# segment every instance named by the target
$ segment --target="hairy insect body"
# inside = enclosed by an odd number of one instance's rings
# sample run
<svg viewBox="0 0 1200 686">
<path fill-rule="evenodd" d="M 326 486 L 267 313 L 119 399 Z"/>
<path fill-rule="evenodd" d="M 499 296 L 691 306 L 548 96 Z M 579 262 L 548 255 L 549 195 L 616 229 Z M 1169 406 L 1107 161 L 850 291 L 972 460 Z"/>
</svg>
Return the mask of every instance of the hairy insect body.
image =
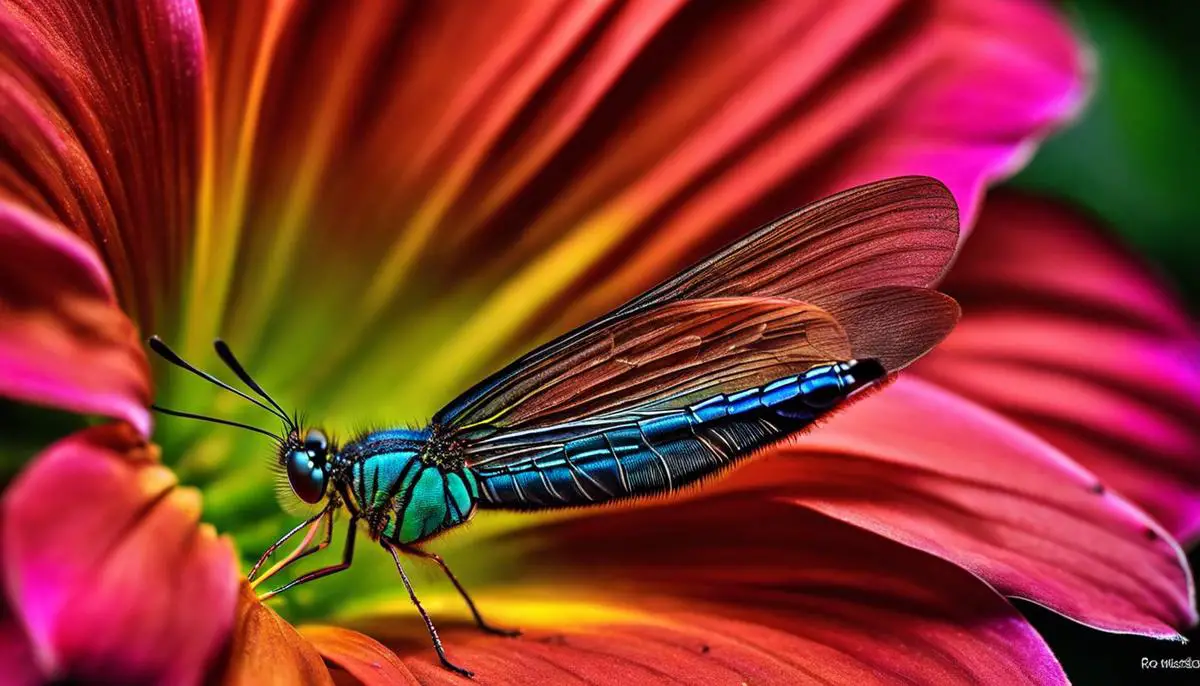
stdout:
<svg viewBox="0 0 1200 686">
<path fill-rule="evenodd" d="M 479 496 L 478 480 L 461 462 L 432 455 L 430 448 L 441 448 L 428 430 L 417 431 L 403 429 L 370 433 L 345 447 L 340 457 L 349 462 L 349 489 L 354 501 L 351 505 L 359 512 L 372 536 L 405 545 L 425 540 L 468 520 L 474 513 Z"/>
</svg>

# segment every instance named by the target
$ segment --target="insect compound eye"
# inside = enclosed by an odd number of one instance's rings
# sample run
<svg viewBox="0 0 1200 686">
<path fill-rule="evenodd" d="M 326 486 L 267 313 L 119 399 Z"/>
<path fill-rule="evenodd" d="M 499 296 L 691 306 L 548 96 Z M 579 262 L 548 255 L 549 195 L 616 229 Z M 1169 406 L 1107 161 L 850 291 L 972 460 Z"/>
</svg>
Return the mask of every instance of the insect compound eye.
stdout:
<svg viewBox="0 0 1200 686">
<path fill-rule="evenodd" d="M 312 450 L 305 449 L 292 451 L 288 456 L 286 466 L 289 483 L 294 493 L 303 501 L 310 504 L 315 504 L 321 500 L 326 488 L 328 477 L 326 469 L 326 462 L 323 454 L 318 455 Z"/>
<path fill-rule="evenodd" d="M 307 433 L 304 441 L 304 445 L 307 450 L 313 451 L 323 456 L 326 454 L 328 447 L 328 440 L 324 433 L 318 429 L 310 429 Z"/>
</svg>

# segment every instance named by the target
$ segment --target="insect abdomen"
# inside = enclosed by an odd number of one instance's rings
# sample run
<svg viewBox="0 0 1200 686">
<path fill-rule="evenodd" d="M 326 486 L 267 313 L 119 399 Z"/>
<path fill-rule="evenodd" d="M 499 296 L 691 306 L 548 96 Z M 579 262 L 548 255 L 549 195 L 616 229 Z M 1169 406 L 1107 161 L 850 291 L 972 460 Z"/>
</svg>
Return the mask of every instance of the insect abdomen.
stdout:
<svg viewBox="0 0 1200 686">
<path fill-rule="evenodd" d="M 878 362 L 839 362 L 733 394 L 718 394 L 688 407 L 644 418 L 632 417 L 627 424 L 564 442 L 562 447 L 517 464 L 474 470 L 481 483 L 482 500 L 486 506 L 525 509 L 589 504 L 674 490 L 715 472 L 770 442 L 806 427 L 854 391 L 885 375 Z"/>
</svg>

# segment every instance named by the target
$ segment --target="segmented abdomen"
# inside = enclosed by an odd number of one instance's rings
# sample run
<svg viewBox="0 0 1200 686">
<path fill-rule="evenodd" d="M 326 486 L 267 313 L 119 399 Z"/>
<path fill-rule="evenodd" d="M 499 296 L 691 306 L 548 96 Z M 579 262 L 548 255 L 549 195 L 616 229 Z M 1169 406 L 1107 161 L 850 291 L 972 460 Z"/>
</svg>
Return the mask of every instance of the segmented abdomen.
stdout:
<svg viewBox="0 0 1200 686">
<path fill-rule="evenodd" d="M 763 446 L 808 426 L 853 392 L 885 375 L 875 361 L 850 361 L 814 368 L 800 375 L 783 378 L 766 385 L 728 395 L 719 394 L 687 407 L 653 414 L 631 415 L 628 421 L 591 434 L 568 440 L 521 460 L 499 461 L 472 469 L 479 479 L 482 507 L 526 509 L 581 505 L 673 490 L 711 474 Z"/>
</svg>

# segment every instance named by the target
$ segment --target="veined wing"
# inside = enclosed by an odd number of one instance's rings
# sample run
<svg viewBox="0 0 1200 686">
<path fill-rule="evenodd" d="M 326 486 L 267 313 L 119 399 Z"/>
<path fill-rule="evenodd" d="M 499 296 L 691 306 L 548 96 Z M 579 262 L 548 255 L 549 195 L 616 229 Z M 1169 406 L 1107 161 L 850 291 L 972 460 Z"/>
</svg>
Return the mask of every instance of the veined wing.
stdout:
<svg viewBox="0 0 1200 686">
<path fill-rule="evenodd" d="M 851 347 L 842 328 L 830 314 L 813 305 L 782 299 L 760 298 L 717 298 L 669 302 L 595 329 L 579 339 L 571 356 L 543 358 L 518 370 L 505 385 L 506 393 L 489 395 L 486 404 L 479 406 L 480 421 L 455 428 L 468 445 L 468 464 L 478 465 L 530 454 L 578 436 L 689 405 L 715 395 L 765 385 L 774 380 L 799 374 L 818 365 L 849 359 Z"/>
<path fill-rule="evenodd" d="M 711 298 L 784 298 L 821 306 L 844 327 L 856 356 L 879 358 L 890 371 L 898 370 L 929 350 L 957 321 L 957 306 L 947 297 L 925 288 L 938 280 L 954 253 L 958 234 L 957 208 L 952 195 L 939 181 L 925 177 L 902 177 L 848 190 L 786 215 L 602 317 L 565 334 L 523 356 L 467 391 L 436 414 L 433 423 L 451 427 L 477 426 L 494 416 L 498 398 L 534 398 L 519 386 L 530 381 L 527 369 L 558 360 L 586 360 L 589 354 L 585 343 L 604 345 L 593 335 L 637 314 L 673 302 Z"/>
<path fill-rule="evenodd" d="M 704 476 L 770 442 L 805 427 L 856 390 L 913 361 L 944 337 L 958 320 L 957 304 L 927 287 L 943 272 L 957 242 L 957 214 L 953 199 L 940 182 L 905 177 L 851 190 L 786 216 L 612 312 L 525 355 L 451 403 L 433 419 L 465 445 L 467 462 L 481 478 L 485 503 L 495 507 L 536 507 L 599 501 L 671 489 Z"/>
</svg>

